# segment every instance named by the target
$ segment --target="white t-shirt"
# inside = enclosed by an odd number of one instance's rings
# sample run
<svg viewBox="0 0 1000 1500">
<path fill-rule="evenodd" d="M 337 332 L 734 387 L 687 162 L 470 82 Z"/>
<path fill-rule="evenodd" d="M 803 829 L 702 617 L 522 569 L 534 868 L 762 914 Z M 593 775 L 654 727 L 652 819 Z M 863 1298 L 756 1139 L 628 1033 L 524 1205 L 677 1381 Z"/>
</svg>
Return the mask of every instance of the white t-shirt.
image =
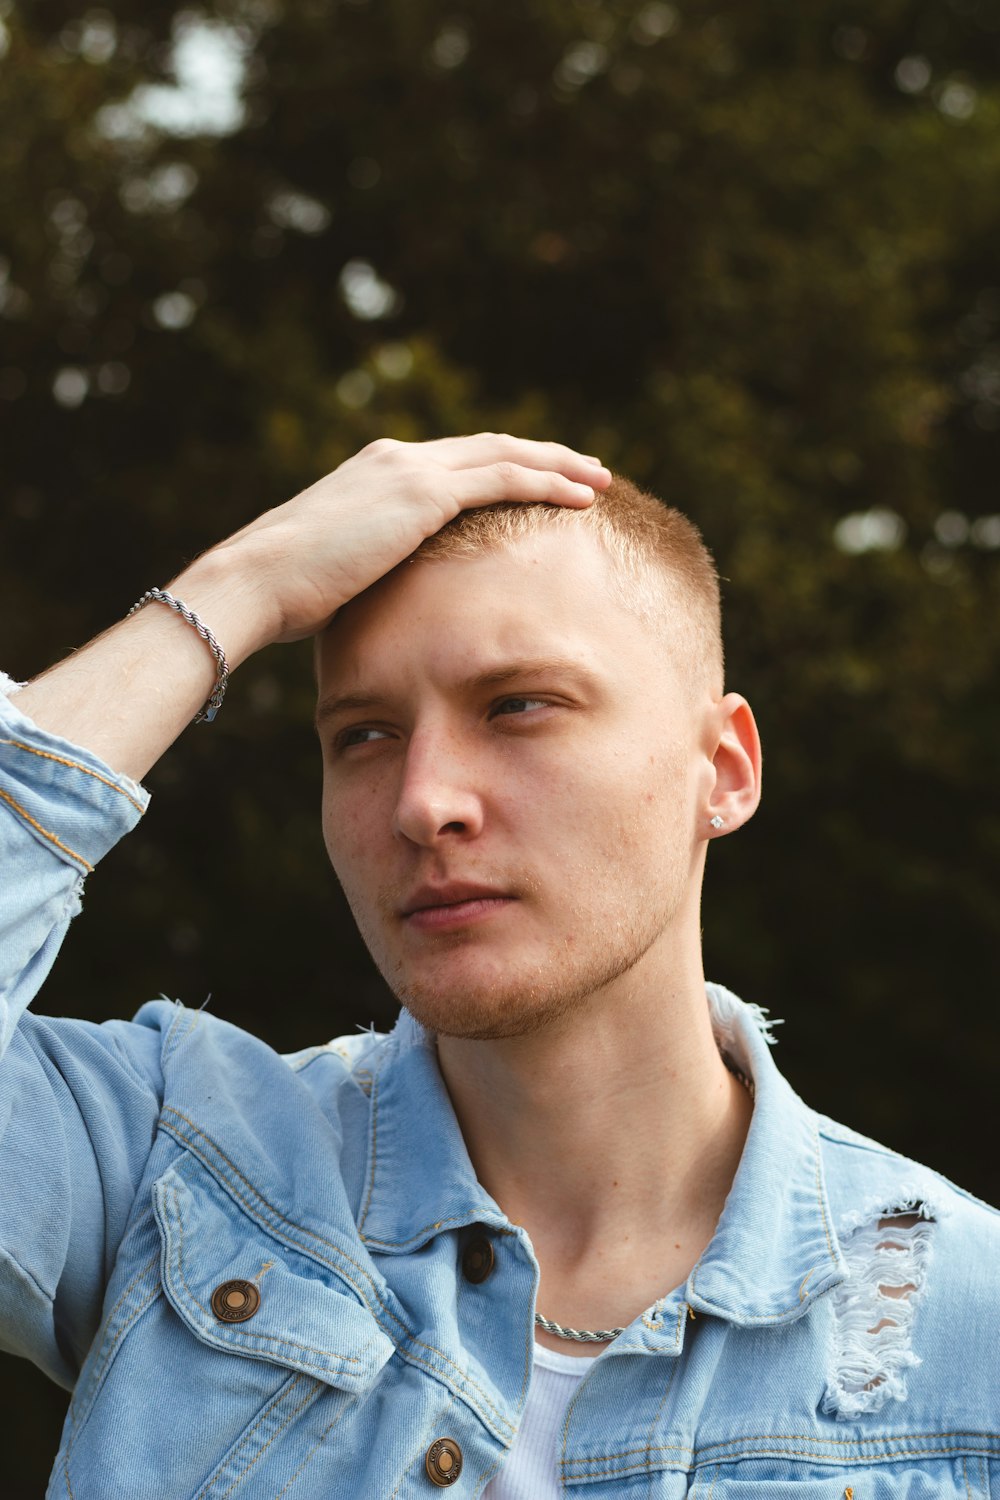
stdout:
<svg viewBox="0 0 1000 1500">
<path fill-rule="evenodd" d="M 598 1357 L 583 1357 L 557 1353 L 536 1343 L 534 1351 L 534 1368 L 522 1422 L 503 1468 L 487 1487 L 482 1500 L 560 1500 L 565 1494 L 558 1481 L 557 1458 L 567 1406 L 584 1376 Z"/>
</svg>

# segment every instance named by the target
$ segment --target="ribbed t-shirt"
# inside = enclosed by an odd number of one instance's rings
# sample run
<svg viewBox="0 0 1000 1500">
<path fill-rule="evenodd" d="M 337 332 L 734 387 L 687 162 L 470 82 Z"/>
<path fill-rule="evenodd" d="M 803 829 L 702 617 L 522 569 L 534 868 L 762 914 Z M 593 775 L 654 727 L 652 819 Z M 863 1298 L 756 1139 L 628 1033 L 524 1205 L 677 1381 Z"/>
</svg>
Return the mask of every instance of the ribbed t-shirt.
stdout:
<svg viewBox="0 0 1000 1500">
<path fill-rule="evenodd" d="M 597 1358 L 563 1354 L 535 1344 L 533 1372 L 524 1414 L 518 1432 L 503 1468 L 487 1487 L 482 1500 L 560 1500 L 565 1493 L 558 1484 L 557 1458 L 567 1407 L 578 1386 Z"/>
</svg>

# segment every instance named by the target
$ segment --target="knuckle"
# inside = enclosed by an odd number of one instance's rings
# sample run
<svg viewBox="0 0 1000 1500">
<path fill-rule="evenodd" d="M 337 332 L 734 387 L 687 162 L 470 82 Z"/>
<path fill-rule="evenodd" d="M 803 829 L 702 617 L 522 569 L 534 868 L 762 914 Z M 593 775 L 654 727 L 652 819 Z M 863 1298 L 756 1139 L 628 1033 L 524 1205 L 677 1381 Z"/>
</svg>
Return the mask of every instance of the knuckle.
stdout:
<svg viewBox="0 0 1000 1500">
<path fill-rule="evenodd" d="M 495 466 L 495 472 L 499 481 L 505 486 L 512 486 L 523 478 L 522 471 L 513 463 L 507 460 L 501 460 Z"/>
<path fill-rule="evenodd" d="M 385 456 L 396 451 L 401 446 L 398 440 L 387 437 L 380 437 L 367 444 L 362 451 L 366 454 L 376 457 Z"/>
</svg>

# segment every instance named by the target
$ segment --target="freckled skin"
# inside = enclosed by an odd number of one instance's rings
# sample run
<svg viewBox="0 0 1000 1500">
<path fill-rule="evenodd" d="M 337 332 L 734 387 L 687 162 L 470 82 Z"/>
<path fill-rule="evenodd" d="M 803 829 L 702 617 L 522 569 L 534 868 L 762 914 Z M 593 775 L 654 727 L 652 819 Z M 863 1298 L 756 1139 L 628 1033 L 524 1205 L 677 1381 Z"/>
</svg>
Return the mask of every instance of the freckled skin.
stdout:
<svg viewBox="0 0 1000 1500">
<path fill-rule="evenodd" d="M 616 603 L 607 591 L 607 563 L 595 540 L 582 530 L 534 535 L 494 554 L 405 565 L 342 609 L 320 645 L 320 693 L 377 692 L 380 706 L 335 720 L 324 734 L 324 833 L 329 854 L 369 949 L 394 992 L 427 1027 L 451 1036 L 489 1038 L 520 1036 L 546 1026 L 651 961 L 679 912 L 698 897 L 705 844 L 694 832 L 711 773 L 703 742 L 710 695 L 698 701 L 650 629 Z M 398 909 L 421 882 L 474 881 L 517 897 L 487 921 L 443 933 L 415 932 Z M 559 673 L 474 692 L 462 685 L 469 676 L 513 659 L 568 656 L 594 674 L 585 685 Z M 347 725 L 362 741 L 338 750 L 333 738 Z"/>
</svg>

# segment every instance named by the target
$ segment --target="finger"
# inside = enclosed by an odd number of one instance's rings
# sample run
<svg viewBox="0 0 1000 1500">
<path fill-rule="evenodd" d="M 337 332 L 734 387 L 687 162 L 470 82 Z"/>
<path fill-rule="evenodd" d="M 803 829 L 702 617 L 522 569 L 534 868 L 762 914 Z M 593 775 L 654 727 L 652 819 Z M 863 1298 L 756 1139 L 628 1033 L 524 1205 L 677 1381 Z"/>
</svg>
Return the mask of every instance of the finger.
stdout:
<svg viewBox="0 0 1000 1500">
<path fill-rule="evenodd" d="M 459 469 L 452 475 L 451 490 L 455 502 L 461 510 L 503 501 L 542 502 L 574 508 L 585 508 L 594 502 L 595 492 L 591 485 L 570 479 L 565 475 L 548 470 L 522 466 L 502 460 L 489 466 Z"/>
<path fill-rule="evenodd" d="M 603 488 L 611 481 L 611 474 L 596 458 L 582 454 L 560 443 L 518 438 L 508 434 L 483 433 L 435 440 L 418 445 L 431 457 L 451 469 L 477 468 L 505 462 L 527 468 L 553 471 L 573 480 Z"/>
</svg>

